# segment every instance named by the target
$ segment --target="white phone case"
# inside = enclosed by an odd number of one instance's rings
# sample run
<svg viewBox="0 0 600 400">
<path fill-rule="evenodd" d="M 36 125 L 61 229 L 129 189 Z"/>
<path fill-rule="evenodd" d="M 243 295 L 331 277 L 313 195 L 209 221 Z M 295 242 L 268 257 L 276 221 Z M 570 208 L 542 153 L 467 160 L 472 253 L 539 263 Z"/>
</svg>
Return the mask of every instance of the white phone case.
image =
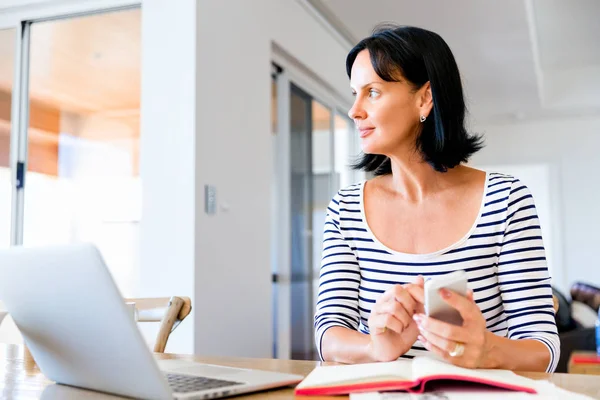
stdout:
<svg viewBox="0 0 600 400">
<path fill-rule="evenodd" d="M 467 277 L 465 271 L 459 270 L 448 274 L 432 278 L 426 281 L 424 286 L 425 304 L 425 311 L 426 315 L 439 320 L 456 325 L 462 325 L 463 320 L 460 314 L 457 310 L 446 303 L 441 297 L 439 293 L 439 289 L 446 288 L 458 294 L 466 297 L 467 291 Z"/>
</svg>

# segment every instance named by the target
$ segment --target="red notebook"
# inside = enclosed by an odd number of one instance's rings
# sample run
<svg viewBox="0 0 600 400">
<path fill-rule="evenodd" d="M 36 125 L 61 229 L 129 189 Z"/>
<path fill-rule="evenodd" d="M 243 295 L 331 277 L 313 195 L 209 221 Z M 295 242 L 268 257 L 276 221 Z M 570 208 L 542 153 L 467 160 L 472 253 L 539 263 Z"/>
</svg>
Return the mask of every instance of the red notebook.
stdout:
<svg viewBox="0 0 600 400">
<path fill-rule="evenodd" d="M 595 355 L 591 354 L 593 355 L 573 355 L 572 358 L 572 362 L 575 364 L 600 364 L 600 355 Z"/>
<path fill-rule="evenodd" d="M 416 393 L 423 393 L 426 389 L 426 382 L 445 380 L 461 382 L 472 382 L 509 390 L 531 393 L 536 394 L 535 381 L 518 375 L 508 370 L 467 369 L 452 365 L 440 360 L 428 357 L 417 357 L 412 360 L 399 360 L 394 362 L 328 366 L 321 366 L 314 369 L 295 389 L 295 395 L 342 395 L 351 393 L 393 391 L 406 391 Z"/>
</svg>

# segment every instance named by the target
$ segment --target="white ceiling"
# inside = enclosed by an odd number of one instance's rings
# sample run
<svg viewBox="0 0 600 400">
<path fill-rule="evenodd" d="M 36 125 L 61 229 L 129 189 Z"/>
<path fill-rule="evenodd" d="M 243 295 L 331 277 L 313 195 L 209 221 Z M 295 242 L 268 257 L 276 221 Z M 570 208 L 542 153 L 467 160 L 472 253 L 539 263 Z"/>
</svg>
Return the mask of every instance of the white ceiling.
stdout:
<svg viewBox="0 0 600 400">
<path fill-rule="evenodd" d="M 600 24 L 598 20 L 600 16 L 600 1 L 596 0 L 536 0 L 534 4 L 535 14 L 535 26 L 537 27 L 540 59 L 543 70 L 567 68 L 595 65 L 600 65 Z"/>
<path fill-rule="evenodd" d="M 600 13 L 600 0 L 510 0 L 496 1 L 462 0 L 445 1 L 441 0 L 309 0 L 339 31 L 353 43 L 369 35 L 377 23 L 388 22 L 422 27 L 439 33 L 447 42 L 453 51 L 462 74 L 469 109 L 476 122 L 499 122 L 564 115 L 600 114 L 600 24 L 596 21 Z"/>
</svg>

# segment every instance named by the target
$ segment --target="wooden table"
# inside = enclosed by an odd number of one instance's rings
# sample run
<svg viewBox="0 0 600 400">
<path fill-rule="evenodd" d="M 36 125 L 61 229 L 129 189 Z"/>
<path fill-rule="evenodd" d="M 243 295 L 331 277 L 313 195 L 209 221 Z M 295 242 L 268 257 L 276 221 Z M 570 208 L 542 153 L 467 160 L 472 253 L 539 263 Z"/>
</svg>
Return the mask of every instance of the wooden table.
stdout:
<svg viewBox="0 0 600 400">
<path fill-rule="evenodd" d="M 21 400 L 25 399 L 62 400 L 80 399 L 87 400 L 104 400 L 119 399 L 119 397 L 57 385 L 45 378 L 32 360 L 24 356 L 24 349 L 20 346 L 0 344 L 0 391 L 2 399 L 10 399 Z M 184 359 L 229 366 L 260 369 L 306 375 L 320 363 L 311 361 L 298 361 L 271 359 L 253 359 L 218 357 L 197 357 L 185 355 L 157 354 L 157 358 L 166 359 Z M 535 379 L 546 379 L 567 390 L 584 394 L 600 399 L 600 380 L 597 376 L 566 374 L 521 373 L 521 375 Z M 248 399 L 287 400 L 295 398 L 292 387 L 244 396 L 238 396 L 233 399 Z M 343 399 L 343 397 L 298 397 L 306 400 Z"/>
</svg>

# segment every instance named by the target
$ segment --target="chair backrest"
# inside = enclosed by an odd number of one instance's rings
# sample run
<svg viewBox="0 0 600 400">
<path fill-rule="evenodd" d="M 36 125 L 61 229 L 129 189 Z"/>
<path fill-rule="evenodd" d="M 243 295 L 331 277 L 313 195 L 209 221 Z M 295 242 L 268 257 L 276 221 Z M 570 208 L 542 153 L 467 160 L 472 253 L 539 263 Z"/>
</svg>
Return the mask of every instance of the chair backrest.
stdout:
<svg viewBox="0 0 600 400">
<path fill-rule="evenodd" d="M 136 313 L 138 322 L 160 322 L 160 324 L 153 351 L 163 354 L 170 334 L 191 312 L 191 301 L 189 297 L 184 297 L 172 296 L 174 297 L 154 298 L 131 298 L 125 299 L 126 302 L 135 304 Z"/>
<path fill-rule="evenodd" d="M 571 286 L 570 293 L 571 297 L 573 301 L 578 301 L 586 304 L 592 308 L 596 313 L 600 307 L 600 288 L 588 283 L 582 282 L 576 282 Z"/>
</svg>

